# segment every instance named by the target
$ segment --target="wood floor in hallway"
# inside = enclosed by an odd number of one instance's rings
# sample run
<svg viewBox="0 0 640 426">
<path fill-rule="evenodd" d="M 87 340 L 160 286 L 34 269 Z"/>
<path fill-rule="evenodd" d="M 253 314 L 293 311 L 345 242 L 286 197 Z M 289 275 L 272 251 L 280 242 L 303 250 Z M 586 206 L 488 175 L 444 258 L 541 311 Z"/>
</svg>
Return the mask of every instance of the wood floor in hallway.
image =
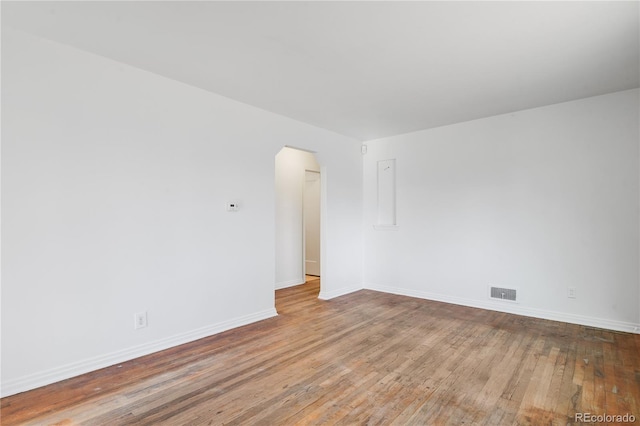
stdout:
<svg viewBox="0 0 640 426">
<path fill-rule="evenodd" d="M 363 290 L 328 301 L 318 301 L 319 279 L 275 292 L 279 316 L 35 390 L 1 399 L 1 425 L 221 425 L 331 425 L 335 424 L 400 425 L 541 425 L 574 423 L 576 412 L 594 415 L 633 415 L 640 425 L 640 336 Z"/>
</svg>

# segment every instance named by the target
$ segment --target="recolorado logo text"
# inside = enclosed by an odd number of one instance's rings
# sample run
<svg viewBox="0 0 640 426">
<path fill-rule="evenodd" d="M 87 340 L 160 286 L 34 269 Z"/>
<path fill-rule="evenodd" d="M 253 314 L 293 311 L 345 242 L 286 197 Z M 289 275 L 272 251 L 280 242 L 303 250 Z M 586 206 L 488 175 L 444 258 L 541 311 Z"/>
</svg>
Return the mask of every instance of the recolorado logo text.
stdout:
<svg viewBox="0 0 640 426">
<path fill-rule="evenodd" d="M 632 414 L 616 415 L 612 415 L 604 414 L 598 415 L 590 413 L 576 413 L 574 418 L 575 422 L 592 423 L 601 423 L 605 422 L 610 423 L 635 423 L 636 417 Z"/>
</svg>

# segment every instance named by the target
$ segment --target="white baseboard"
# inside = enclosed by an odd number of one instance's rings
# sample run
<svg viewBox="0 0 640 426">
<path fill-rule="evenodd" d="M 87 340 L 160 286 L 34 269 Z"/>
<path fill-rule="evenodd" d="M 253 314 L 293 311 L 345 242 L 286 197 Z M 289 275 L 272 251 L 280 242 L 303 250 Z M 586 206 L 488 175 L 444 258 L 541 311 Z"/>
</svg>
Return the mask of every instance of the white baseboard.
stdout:
<svg viewBox="0 0 640 426">
<path fill-rule="evenodd" d="M 2 382 L 0 395 L 3 397 L 30 390 L 93 371 L 166 349 L 190 342 L 231 329 L 273 317 L 278 315 L 274 307 L 263 311 L 211 325 L 162 339 L 103 355 L 83 360 L 18 378 Z"/>
<path fill-rule="evenodd" d="M 279 282 L 275 284 L 275 289 L 278 290 L 303 284 L 305 283 L 305 281 L 304 277 L 301 279 L 296 279 L 285 281 Z"/>
<path fill-rule="evenodd" d="M 364 289 L 362 286 L 353 286 L 351 287 L 343 287 L 335 290 L 329 291 L 325 291 L 321 290 L 318 298 L 322 300 L 328 300 L 344 295 L 357 291 Z"/>
<path fill-rule="evenodd" d="M 416 290 L 381 285 L 365 284 L 364 288 L 377 291 L 394 294 L 442 302 L 496 311 L 531 317 L 575 324 L 619 331 L 640 334 L 640 324 L 621 321 L 604 319 L 572 314 L 525 307 L 515 304 L 502 304 L 497 302 L 468 299 Z"/>
</svg>

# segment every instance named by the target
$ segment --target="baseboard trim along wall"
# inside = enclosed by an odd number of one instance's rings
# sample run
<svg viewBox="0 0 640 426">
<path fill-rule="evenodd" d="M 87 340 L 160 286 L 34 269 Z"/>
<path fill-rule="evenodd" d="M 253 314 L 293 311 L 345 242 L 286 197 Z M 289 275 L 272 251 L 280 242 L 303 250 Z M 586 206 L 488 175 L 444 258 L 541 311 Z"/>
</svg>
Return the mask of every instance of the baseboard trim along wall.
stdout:
<svg viewBox="0 0 640 426">
<path fill-rule="evenodd" d="M 321 290 L 318 298 L 321 300 L 328 300 L 357 291 L 364 289 L 359 285 L 357 286 L 347 287 L 343 287 L 335 290 L 329 291 L 325 291 Z"/>
<path fill-rule="evenodd" d="M 2 383 L 1 396 L 3 397 L 30 390 L 93 371 L 137 358 L 146 355 L 190 342 L 241 326 L 273 317 L 278 315 L 275 308 L 270 309 L 204 327 L 169 337 L 126 349 L 72 363 L 56 368 L 48 370 L 11 380 Z"/>
<path fill-rule="evenodd" d="M 500 304 L 495 302 L 487 301 L 486 302 L 470 299 L 461 298 L 416 290 L 393 287 L 381 285 L 365 284 L 365 289 L 435 301 L 513 314 L 543 319 L 563 322 L 618 331 L 640 334 L 640 324 L 584 316 L 525 307 L 515 304 Z"/>
<path fill-rule="evenodd" d="M 275 284 L 275 289 L 278 290 L 303 284 L 306 282 L 304 278 L 305 277 L 301 278 L 290 280 L 279 282 Z"/>
</svg>

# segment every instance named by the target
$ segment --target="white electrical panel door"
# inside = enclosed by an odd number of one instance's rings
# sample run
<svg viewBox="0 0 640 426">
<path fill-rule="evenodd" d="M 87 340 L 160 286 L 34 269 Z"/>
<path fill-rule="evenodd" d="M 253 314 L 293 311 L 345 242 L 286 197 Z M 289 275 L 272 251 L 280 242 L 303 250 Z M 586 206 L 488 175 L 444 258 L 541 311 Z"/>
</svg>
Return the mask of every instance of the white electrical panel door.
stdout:
<svg viewBox="0 0 640 426">
<path fill-rule="evenodd" d="M 396 168 L 395 159 L 378 161 L 377 177 L 378 203 L 378 225 L 387 226 L 396 226 Z"/>
</svg>

